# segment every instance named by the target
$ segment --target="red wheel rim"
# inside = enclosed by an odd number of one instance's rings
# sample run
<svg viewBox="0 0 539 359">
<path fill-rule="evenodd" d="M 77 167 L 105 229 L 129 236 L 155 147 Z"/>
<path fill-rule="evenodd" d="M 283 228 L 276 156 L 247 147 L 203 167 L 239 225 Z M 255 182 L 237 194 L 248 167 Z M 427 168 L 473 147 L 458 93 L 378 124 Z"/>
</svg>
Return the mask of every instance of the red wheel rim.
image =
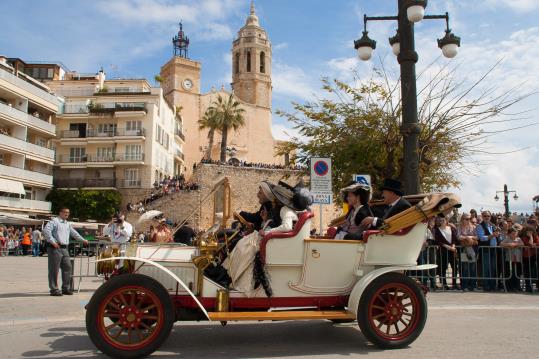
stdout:
<svg viewBox="0 0 539 359">
<path fill-rule="evenodd" d="M 406 285 L 398 283 L 390 283 L 378 289 L 369 303 L 368 313 L 369 323 L 378 336 L 386 340 L 395 341 L 401 340 L 407 337 L 413 333 L 418 324 L 420 316 L 420 310 L 419 300 L 413 289 Z"/>
<path fill-rule="evenodd" d="M 126 286 L 118 289 L 109 294 L 104 301 L 101 302 L 97 317 L 97 325 L 99 333 L 108 343 L 116 348 L 124 350 L 136 350 L 142 348 L 152 342 L 158 336 L 162 329 L 164 321 L 164 308 L 162 303 L 154 293 L 146 288 L 138 286 Z"/>
</svg>

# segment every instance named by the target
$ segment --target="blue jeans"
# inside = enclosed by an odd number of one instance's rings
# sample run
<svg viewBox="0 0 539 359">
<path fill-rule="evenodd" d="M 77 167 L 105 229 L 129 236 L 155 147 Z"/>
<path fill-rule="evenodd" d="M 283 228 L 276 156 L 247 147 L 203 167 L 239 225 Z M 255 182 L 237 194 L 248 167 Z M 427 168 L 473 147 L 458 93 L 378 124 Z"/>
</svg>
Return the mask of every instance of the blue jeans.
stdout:
<svg viewBox="0 0 539 359">
<path fill-rule="evenodd" d="M 40 243 L 38 242 L 34 243 L 32 243 L 32 256 L 36 257 L 39 256 L 40 252 Z"/>
<path fill-rule="evenodd" d="M 496 265 L 496 248 L 492 247 L 480 247 L 481 258 L 482 266 L 482 271 L 483 283 L 483 289 L 489 291 L 496 290 L 496 280 L 497 276 Z"/>
<path fill-rule="evenodd" d="M 475 261 L 473 262 L 461 262 L 462 274 L 462 289 L 475 289 L 476 285 L 476 278 L 475 280 L 477 270 L 476 269 L 476 263 Z"/>
</svg>

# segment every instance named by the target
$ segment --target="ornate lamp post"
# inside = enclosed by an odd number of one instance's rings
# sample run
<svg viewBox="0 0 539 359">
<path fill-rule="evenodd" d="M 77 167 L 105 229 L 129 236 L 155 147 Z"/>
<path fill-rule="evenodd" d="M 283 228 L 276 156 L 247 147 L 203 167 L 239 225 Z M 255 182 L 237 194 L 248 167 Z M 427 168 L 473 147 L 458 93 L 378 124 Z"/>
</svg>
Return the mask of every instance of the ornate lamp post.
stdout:
<svg viewBox="0 0 539 359">
<path fill-rule="evenodd" d="M 503 193 L 504 195 L 504 200 L 505 214 L 507 218 L 510 216 L 509 205 L 509 193 L 514 193 L 513 199 L 516 200 L 519 198 L 515 190 L 511 190 L 509 191 L 507 186 L 505 183 L 503 191 L 496 191 L 496 193 L 494 198 L 497 202 L 499 200 L 498 193 Z"/>
<path fill-rule="evenodd" d="M 451 58 L 456 56 L 460 42 L 460 38 L 454 35 L 449 28 L 449 14 L 439 15 L 425 15 L 424 12 L 427 5 L 427 0 L 398 0 L 398 16 L 386 16 L 370 17 L 364 14 L 364 27 L 363 36 L 358 40 L 354 41 L 354 47 L 357 51 L 360 59 L 369 61 L 376 46 L 376 42 L 368 37 L 367 22 L 385 20 L 398 21 L 397 34 L 389 39 L 392 50 L 397 57 L 401 72 L 402 121 L 401 132 L 403 136 L 404 158 L 403 179 L 405 194 L 420 193 L 419 170 L 419 156 L 418 141 L 420 129 L 418 124 L 415 64 L 419 58 L 415 50 L 414 35 L 414 22 L 418 22 L 424 19 L 446 19 L 446 32 L 444 37 L 438 40 L 438 45 L 445 56 Z"/>
</svg>

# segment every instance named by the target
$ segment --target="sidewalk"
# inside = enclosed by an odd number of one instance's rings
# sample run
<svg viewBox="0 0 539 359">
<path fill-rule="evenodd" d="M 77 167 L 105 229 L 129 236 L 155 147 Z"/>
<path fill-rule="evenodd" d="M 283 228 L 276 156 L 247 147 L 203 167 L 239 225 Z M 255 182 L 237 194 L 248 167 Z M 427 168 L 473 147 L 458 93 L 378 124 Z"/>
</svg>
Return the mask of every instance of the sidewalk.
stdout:
<svg viewBox="0 0 539 359">
<path fill-rule="evenodd" d="M 93 293 L 101 284 L 102 280 L 94 278 L 84 278 L 81 284 L 81 291 L 71 296 L 51 297 L 49 293 L 47 274 L 47 257 L 13 256 L 0 258 L 0 314 L 0 326 L 20 324 L 30 324 L 48 322 L 56 322 L 70 320 L 79 320 L 84 319 L 85 315 L 84 307 Z M 75 280 L 75 290 L 79 281 Z"/>
</svg>

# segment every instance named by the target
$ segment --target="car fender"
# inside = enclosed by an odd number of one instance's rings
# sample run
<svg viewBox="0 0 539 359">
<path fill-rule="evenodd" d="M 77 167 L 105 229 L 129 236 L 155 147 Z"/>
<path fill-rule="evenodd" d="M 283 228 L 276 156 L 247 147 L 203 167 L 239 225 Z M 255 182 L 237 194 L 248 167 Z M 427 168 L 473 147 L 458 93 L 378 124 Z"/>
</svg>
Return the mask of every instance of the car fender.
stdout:
<svg viewBox="0 0 539 359">
<path fill-rule="evenodd" d="M 100 262 L 112 260 L 131 260 L 136 261 L 143 262 L 156 267 L 156 268 L 160 269 L 169 275 L 179 284 L 185 289 L 197 304 L 201 310 L 205 315 L 210 322 L 211 320 L 206 310 L 194 294 L 182 280 L 175 274 L 167 268 L 158 263 L 147 259 L 135 257 L 129 257 L 122 256 L 118 257 L 114 257 L 96 260 L 94 261 L 95 263 Z"/>
<path fill-rule="evenodd" d="M 390 266 L 379 268 L 370 272 L 361 278 L 355 285 L 349 297 L 348 306 L 348 311 L 349 311 L 357 315 L 358 308 L 361 297 L 364 291 L 371 282 L 380 276 L 386 273 L 393 272 L 412 270 L 426 270 L 433 269 L 438 266 L 434 264 L 422 264 L 424 265 L 408 266 Z"/>
</svg>

